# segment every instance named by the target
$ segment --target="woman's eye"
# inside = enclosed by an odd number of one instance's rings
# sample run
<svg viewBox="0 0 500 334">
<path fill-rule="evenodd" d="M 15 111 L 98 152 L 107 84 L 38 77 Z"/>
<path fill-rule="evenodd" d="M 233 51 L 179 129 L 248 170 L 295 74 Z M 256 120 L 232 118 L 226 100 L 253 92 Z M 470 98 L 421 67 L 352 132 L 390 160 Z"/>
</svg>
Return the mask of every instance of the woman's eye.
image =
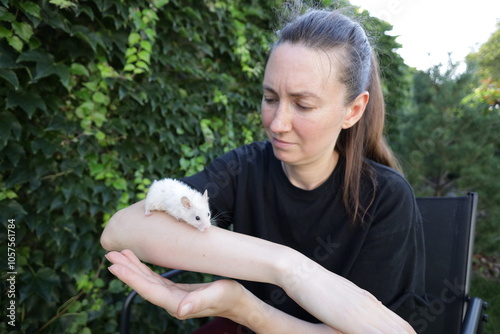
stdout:
<svg viewBox="0 0 500 334">
<path fill-rule="evenodd" d="M 305 106 L 301 104 L 297 103 L 296 105 L 298 109 L 305 111 L 308 111 L 313 109 L 313 108 L 306 106 Z"/>
<path fill-rule="evenodd" d="M 276 100 L 275 98 L 267 97 L 264 96 L 263 98 L 264 102 L 268 103 L 266 104 L 271 104 L 277 101 Z"/>
</svg>

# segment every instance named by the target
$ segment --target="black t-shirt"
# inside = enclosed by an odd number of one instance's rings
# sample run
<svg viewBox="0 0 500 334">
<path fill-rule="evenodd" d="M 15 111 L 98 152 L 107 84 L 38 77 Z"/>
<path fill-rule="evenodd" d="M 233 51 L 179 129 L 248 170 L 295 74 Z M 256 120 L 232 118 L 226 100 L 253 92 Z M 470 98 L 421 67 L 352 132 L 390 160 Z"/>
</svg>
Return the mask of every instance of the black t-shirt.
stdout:
<svg viewBox="0 0 500 334">
<path fill-rule="evenodd" d="M 216 159 L 200 173 L 183 179 L 187 183 L 200 191 L 208 190 L 212 214 L 217 217 L 219 226 L 226 227 L 232 226 L 234 231 L 261 238 L 293 248 L 335 273 L 346 278 L 360 287 L 369 291 L 384 304 L 406 318 L 424 295 L 424 248 L 421 220 L 411 187 L 403 177 L 391 168 L 367 160 L 376 176 L 376 186 L 366 177 L 362 178 L 362 201 L 366 205 L 374 198 L 362 224 L 352 222 L 343 204 L 343 192 L 345 160 L 341 157 L 334 171 L 324 183 L 315 189 L 309 191 L 298 188 L 291 184 L 284 172 L 281 163 L 274 155 L 270 142 L 257 142 L 231 151 Z M 241 283 L 261 299 L 289 314 L 308 321 L 318 322 L 285 294 L 281 288 L 268 284 L 242 281 Z"/>
</svg>

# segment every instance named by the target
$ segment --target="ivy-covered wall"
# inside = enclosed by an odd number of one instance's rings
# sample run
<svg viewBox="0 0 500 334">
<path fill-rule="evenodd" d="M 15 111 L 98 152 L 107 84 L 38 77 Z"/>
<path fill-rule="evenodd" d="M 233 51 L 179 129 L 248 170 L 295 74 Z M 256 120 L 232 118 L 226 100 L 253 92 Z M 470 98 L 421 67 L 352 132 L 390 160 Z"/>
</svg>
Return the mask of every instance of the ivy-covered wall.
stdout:
<svg viewBox="0 0 500 334">
<path fill-rule="evenodd" d="M 263 69 L 275 26 L 275 7 L 279 1 L 255 0 L 130 0 L 0 0 L 0 205 L 2 252 L 0 258 L 2 297 L 2 311 L 15 302 L 14 322 L 22 333 L 113 333 L 117 331 L 119 310 L 128 290 L 107 271 L 99 239 L 104 224 L 115 211 L 142 198 L 151 180 L 164 177 L 179 177 L 199 171 L 211 159 L 232 148 L 262 138 L 259 110 Z M 383 34 L 390 26 L 374 19 L 369 25 L 380 37 L 382 69 L 388 77 L 386 91 L 405 88 L 405 78 L 398 74 L 404 64 L 399 56 L 392 51 L 398 47 L 393 38 Z M 176 327 L 162 311 L 144 303 L 134 311 L 133 333 L 184 333 L 197 322 L 187 321 Z M 389 109 L 399 108 L 400 94 L 388 101 Z M 1 321 L 0 332 L 12 330 L 8 322 Z"/>
<path fill-rule="evenodd" d="M 99 239 L 103 225 L 113 212 L 142 198 L 151 180 L 168 176 L 177 177 L 198 171 L 208 160 L 224 151 L 259 137 L 261 80 L 267 50 L 272 34 L 269 22 L 271 13 L 269 1 L 249 1 L 243 6 L 237 1 L 188 1 L 164 0 L 12 1 L 2 0 L 0 10 L 0 160 L 0 204 L 2 249 L 8 229 L 8 219 L 15 219 L 15 267 L 16 309 L 16 322 L 23 333 L 33 333 L 40 329 L 45 333 L 116 333 L 117 314 L 126 289 L 107 272 Z M 159 332 L 158 319 L 147 322 L 146 312 L 139 311 L 145 333 Z M 7 256 L 1 255 L 2 292 L 11 286 L 6 282 Z M 11 328 L 2 320 L 0 331 Z M 2 293 L 2 310 L 6 299 Z"/>
</svg>

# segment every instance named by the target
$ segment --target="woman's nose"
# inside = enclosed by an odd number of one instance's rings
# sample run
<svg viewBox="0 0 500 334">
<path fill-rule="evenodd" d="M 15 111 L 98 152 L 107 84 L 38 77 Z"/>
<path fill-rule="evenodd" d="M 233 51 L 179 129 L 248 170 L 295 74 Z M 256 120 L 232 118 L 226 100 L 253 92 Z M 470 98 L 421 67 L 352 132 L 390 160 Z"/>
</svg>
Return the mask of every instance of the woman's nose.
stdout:
<svg viewBox="0 0 500 334">
<path fill-rule="evenodd" d="M 288 106 L 284 102 L 280 102 L 276 110 L 272 121 L 270 125 L 270 130 L 274 133 L 289 132 L 292 128 L 292 112 Z"/>
</svg>

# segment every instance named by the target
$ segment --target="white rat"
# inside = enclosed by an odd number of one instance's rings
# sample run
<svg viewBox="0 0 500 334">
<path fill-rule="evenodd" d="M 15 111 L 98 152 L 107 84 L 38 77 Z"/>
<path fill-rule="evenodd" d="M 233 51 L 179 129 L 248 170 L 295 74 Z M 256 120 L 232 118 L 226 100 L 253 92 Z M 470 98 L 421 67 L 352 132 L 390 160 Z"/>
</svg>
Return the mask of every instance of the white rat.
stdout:
<svg viewBox="0 0 500 334">
<path fill-rule="evenodd" d="M 201 231 L 205 231 L 211 226 L 209 205 L 208 200 L 208 195 L 206 189 L 203 195 L 199 192 L 193 189 L 183 182 L 174 179 L 166 178 L 158 181 L 154 181 L 148 191 L 145 203 L 145 215 L 150 216 L 152 210 L 165 211 L 179 221 L 183 221 L 195 227 Z"/>
</svg>

